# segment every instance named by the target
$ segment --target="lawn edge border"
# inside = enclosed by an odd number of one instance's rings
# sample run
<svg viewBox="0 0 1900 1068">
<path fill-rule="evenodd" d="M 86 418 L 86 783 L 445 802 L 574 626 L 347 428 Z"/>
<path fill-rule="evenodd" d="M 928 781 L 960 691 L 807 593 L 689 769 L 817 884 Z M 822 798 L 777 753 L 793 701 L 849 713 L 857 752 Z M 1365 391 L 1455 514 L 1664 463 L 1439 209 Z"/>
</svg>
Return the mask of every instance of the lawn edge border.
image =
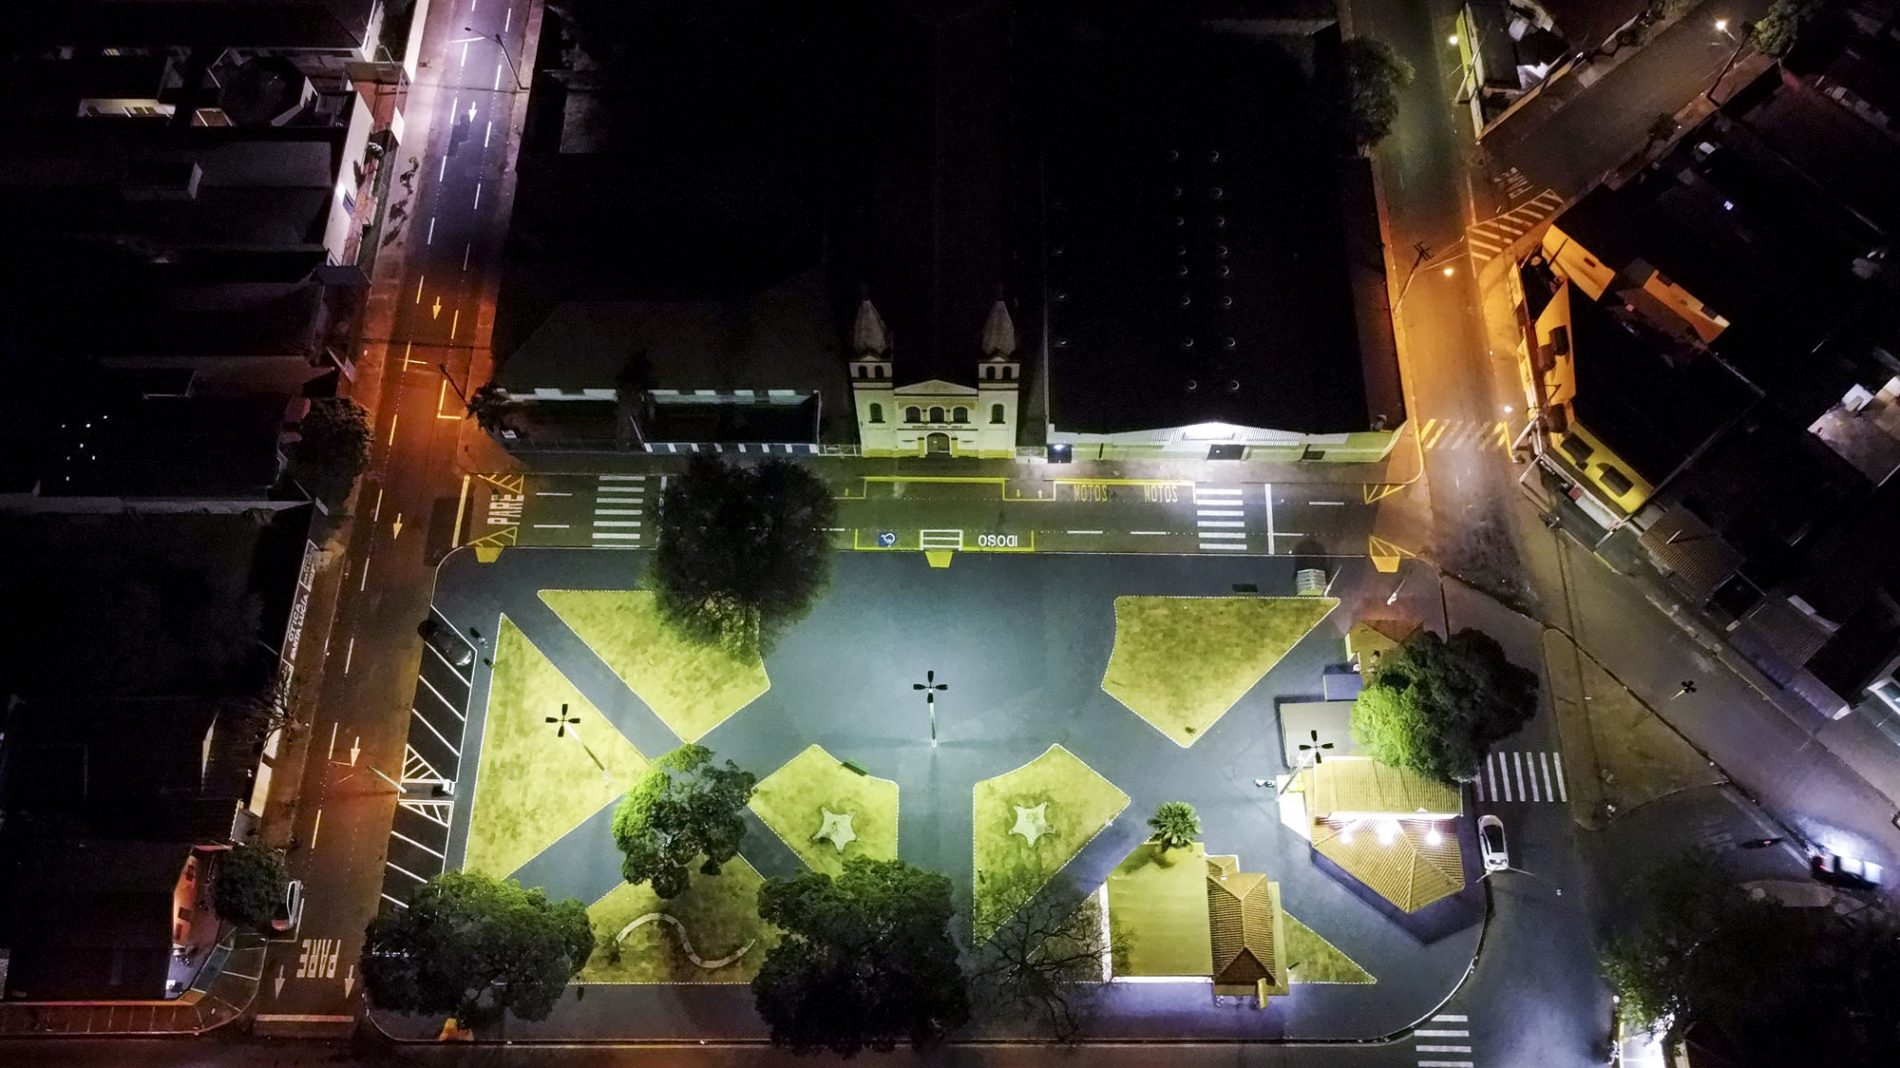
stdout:
<svg viewBox="0 0 1900 1068">
<path fill-rule="evenodd" d="M 758 659 L 759 670 L 765 677 L 766 687 L 692 737 L 683 736 L 676 727 L 657 711 L 652 702 L 612 665 L 595 645 L 580 633 L 544 595 L 550 592 L 561 593 L 650 593 L 654 591 L 638 589 L 597 589 L 546 588 L 534 590 L 536 598 L 575 639 L 631 694 L 664 726 L 683 744 L 695 744 L 770 692 L 773 686 L 769 671 L 761 654 Z"/>
<path fill-rule="evenodd" d="M 1039 761 L 1052 750 L 1061 749 L 1084 767 L 1110 785 L 1123 799 L 1122 804 L 1108 820 L 1088 835 L 1061 864 L 1047 874 L 1035 893 L 1039 895 L 1049 882 L 1059 875 L 1103 832 L 1132 805 L 1133 797 L 1087 761 L 1059 742 L 1052 742 L 1042 752 L 1015 767 L 978 781 L 971 788 L 972 835 L 971 840 L 971 936 L 974 941 L 977 916 L 976 883 L 979 870 L 976 854 L 977 846 L 976 791 L 982 784 L 1011 774 Z M 996 923 L 997 928 L 1015 916 L 1013 912 Z"/>
<path fill-rule="evenodd" d="M 1248 687 L 1249 691 L 1263 680 L 1301 643 L 1344 602 L 1327 594 L 1319 598 L 1306 598 L 1299 595 L 1243 594 L 1176 595 L 1164 594 L 1119 594 L 1112 600 L 1112 606 L 1118 606 L 1124 599 L 1163 600 L 1227 600 L 1250 601 L 1285 600 L 1316 600 L 1331 601 L 1331 606 L 1300 635 L 1287 650 Z M 1107 677 L 1122 635 L 1122 630 L 1117 619 L 1110 655 L 1098 687 L 1130 713 L 1182 749 L 1191 749 L 1203 736 L 1197 736 L 1186 742 L 1179 741 L 1141 712 L 1137 711 L 1106 685 Z M 1247 694 L 1243 693 L 1218 713 L 1209 727 L 1210 732 Z"/>
<path fill-rule="evenodd" d="M 898 789 L 897 802 L 893 814 L 893 859 L 901 859 L 901 816 L 902 794 L 901 784 L 894 780 L 872 775 L 867 772 L 864 777 L 890 783 Z M 806 871 L 817 872 L 793 844 L 755 810 L 751 808 L 751 799 L 748 798 L 747 808 L 804 866 Z M 818 749 L 831 759 L 837 760 L 840 765 L 845 764 L 817 742 L 812 742 L 770 774 L 775 774 L 811 749 Z"/>
</svg>

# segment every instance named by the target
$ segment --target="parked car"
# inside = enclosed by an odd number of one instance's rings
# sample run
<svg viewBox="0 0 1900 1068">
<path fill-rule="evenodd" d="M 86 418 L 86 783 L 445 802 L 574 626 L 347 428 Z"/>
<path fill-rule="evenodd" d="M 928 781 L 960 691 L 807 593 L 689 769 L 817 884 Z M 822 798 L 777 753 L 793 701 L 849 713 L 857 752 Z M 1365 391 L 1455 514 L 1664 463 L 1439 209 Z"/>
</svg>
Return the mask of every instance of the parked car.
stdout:
<svg viewBox="0 0 1900 1068">
<path fill-rule="evenodd" d="M 1510 867 L 1506 837 L 1502 822 L 1495 814 L 1484 814 L 1478 822 L 1478 833 L 1484 867 L 1488 871 L 1503 871 Z"/>
<path fill-rule="evenodd" d="M 454 667 L 463 668 L 473 664 L 474 650 L 470 643 L 432 616 L 418 626 L 418 631 L 424 641 Z"/>
<path fill-rule="evenodd" d="M 300 926 L 304 903 L 303 885 L 301 880 L 290 880 L 286 885 L 284 896 L 273 915 L 270 925 L 273 931 L 281 933 L 294 931 Z"/>
<path fill-rule="evenodd" d="M 1810 861 L 1812 874 L 1817 880 L 1838 886 L 1859 889 L 1873 889 L 1881 884 L 1884 874 L 1884 868 L 1876 862 L 1823 851 L 1814 854 Z"/>
</svg>

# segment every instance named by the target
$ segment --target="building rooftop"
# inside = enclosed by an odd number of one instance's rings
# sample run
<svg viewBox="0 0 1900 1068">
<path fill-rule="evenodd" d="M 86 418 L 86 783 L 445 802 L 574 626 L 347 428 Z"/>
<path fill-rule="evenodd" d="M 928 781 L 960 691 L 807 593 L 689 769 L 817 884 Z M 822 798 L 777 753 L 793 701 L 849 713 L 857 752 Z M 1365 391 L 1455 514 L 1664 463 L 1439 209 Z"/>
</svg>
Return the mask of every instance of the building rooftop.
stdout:
<svg viewBox="0 0 1900 1068">
<path fill-rule="evenodd" d="M 1307 811 L 1314 820 L 1341 819 L 1349 820 L 1370 816 L 1455 815 L 1462 812 L 1462 800 L 1458 789 L 1432 780 L 1407 769 L 1390 766 L 1365 757 L 1330 759 L 1300 771 L 1293 788 L 1304 793 Z"/>
<path fill-rule="evenodd" d="M 21 38 L 49 45 L 92 45 L 121 48 L 206 45 L 252 47 L 347 49 L 360 46 L 368 37 L 379 0 L 36 0 L 28 10 L 13 13 Z"/>
<path fill-rule="evenodd" d="M 1394 362 L 1386 361 L 1377 337 L 1363 337 L 1351 265 L 1366 252 L 1352 222 L 1371 219 L 1371 199 L 1351 162 L 1341 163 L 1339 134 L 1324 118 L 1311 70 L 1330 61 L 1336 33 L 1313 38 L 1230 35 L 1105 18 L 1048 22 L 1032 52 L 1046 188 L 1044 258 L 1051 425 L 1066 431 L 1112 433 L 1214 422 L 1295 432 L 1347 432 L 1402 421 Z M 1384 300 L 1382 266 L 1374 302 Z"/>
<path fill-rule="evenodd" d="M 140 498 L 266 498 L 280 473 L 280 440 L 289 411 L 290 398 L 282 393 L 232 396 L 142 396 L 72 414 L 60 424 L 40 490 L 47 495 Z"/>
<path fill-rule="evenodd" d="M 1639 322 L 1574 293 L 1570 301 L 1571 341 L 1577 388 L 1572 403 L 1578 421 L 1652 484 L 1658 483 L 1755 402 L 1756 395 L 1747 382 L 1710 353 L 1672 346 L 1660 352 L 1655 335 L 1645 335 Z"/>
<path fill-rule="evenodd" d="M 8 995 L 47 1000 L 99 998 L 156 999 L 165 995 L 172 947 L 174 888 L 193 849 L 189 843 L 78 839 L 53 839 L 22 843 L 15 838 L 0 871 L 0 892 L 6 892 L 9 942 L 14 952 L 5 981 Z"/>
</svg>

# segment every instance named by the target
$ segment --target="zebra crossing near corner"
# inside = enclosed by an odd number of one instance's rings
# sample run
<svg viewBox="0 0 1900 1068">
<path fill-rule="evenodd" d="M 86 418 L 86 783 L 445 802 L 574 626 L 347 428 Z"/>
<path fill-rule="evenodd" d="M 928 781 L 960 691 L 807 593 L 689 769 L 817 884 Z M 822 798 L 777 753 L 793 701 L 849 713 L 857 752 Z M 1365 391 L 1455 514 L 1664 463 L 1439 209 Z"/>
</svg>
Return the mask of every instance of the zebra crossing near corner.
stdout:
<svg viewBox="0 0 1900 1068">
<path fill-rule="evenodd" d="M 1458 419 L 1427 419 L 1418 427 L 1420 446 L 1425 450 L 1450 449 L 1470 449 L 1485 450 L 1495 448 L 1508 453 L 1510 448 L 1511 434 L 1509 424 L 1503 421 L 1464 420 Z"/>
<path fill-rule="evenodd" d="M 1248 550 L 1243 492 L 1242 487 L 1219 487 L 1196 485 L 1194 489 L 1196 528 L 1199 548 L 1204 551 L 1223 552 L 1244 552 Z"/>
<path fill-rule="evenodd" d="M 1475 1068 L 1471 1047 L 1468 1015 L 1460 1013 L 1441 1013 L 1433 1016 L 1429 1022 L 1413 1031 L 1414 1050 L 1419 1068 Z"/>
<path fill-rule="evenodd" d="M 1563 204 L 1563 198 L 1553 190 L 1547 189 L 1527 201 L 1492 218 L 1474 224 L 1467 230 L 1467 243 L 1475 263 L 1482 264 L 1493 258 L 1551 215 Z"/>
<path fill-rule="evenodd" d="M 627 549 L 639 548 L 643 542 L 647 476 L 634 474 L 600 474 L 597 479 L 591 525 L 591 538 L 593 547 Z"/>
<path fill-rule="evenodd" d="M 1477 801 L 1493 803 L 1567 802 L 1567 788 L 1561 754 L 1555 751 L 1490 752 L 1473 783 Z"/>
</svg>

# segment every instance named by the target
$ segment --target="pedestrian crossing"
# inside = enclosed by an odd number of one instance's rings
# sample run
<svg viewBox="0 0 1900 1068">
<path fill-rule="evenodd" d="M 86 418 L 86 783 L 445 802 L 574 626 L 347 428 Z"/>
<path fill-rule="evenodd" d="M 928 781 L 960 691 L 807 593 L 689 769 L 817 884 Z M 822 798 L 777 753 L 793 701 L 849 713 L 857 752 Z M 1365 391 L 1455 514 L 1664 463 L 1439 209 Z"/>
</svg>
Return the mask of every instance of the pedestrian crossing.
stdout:
<svg viewBox="0 0 1900 1068">
<path fill-rule="evenodd" d="M 647 476 L 635 474 L 602 474 L 597 476 L 591 527 L 592 542 L 595 547 L 629 549 L 640 548 L 645 531 L 646 485 Z"/>
<path fill-rule="evenodd" d="M 1427 419 L 1418 427 L 1420 446 L 1427 450 L 1473 449 L 1480 450 L 1496 449 L 1509 453 L 1512 428 L 1503 420 L 1495 421 L 1451 419 Z"/>
<path fill-rule="evenodd" d="M 1248 550 L 1243 493 L 1242 487 L 1197 486 L 1194 487 L 1196 530 L 1200 550 L 1218 552 L 1244 552 Z"/>
<path fill-rule="evenodd" d="M 1479 802 L 1567 802 L 1567 787 L 1561 753 L 1554 751 L 1490 752 L 1473 784 Z"/>
<path fill-rule="evenodd" d="M 1476 1068 L 1472 1055 L 1468 1014 L 1459 1013 L 1441 1013 L 1433 1016 L 1429 1022 L 1412 1031 L 1417 1068 Z"/>
<path fill-rule="evenodd" d="M 1492 218 L 1472 224 L 1467 230 L 1467 243 L 1475 263 L 1482 264 L 1497 255 L 1557 211 L 1562 206 L 1563 198 L 1553 190 L 1547 189 L 1523 203 Z"/>
</svg>

